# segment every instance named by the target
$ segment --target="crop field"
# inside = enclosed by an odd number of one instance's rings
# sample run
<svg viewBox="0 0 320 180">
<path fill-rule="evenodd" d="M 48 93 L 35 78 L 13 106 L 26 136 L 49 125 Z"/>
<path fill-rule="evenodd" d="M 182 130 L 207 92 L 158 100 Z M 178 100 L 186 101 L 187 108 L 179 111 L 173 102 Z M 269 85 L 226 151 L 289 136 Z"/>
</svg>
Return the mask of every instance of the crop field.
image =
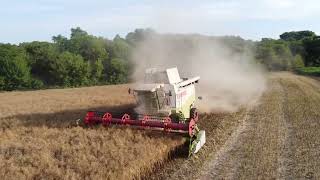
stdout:
<svg viewBox="0 0 320 180">
<path fill-rule="evenodd" d="M 123 179 L 140 178 L 142 174 L 149 171 L 157 164 L 162 162 L 167 157 L 171 150 L 184 143 L 184 138 L 168 137 L 164 138 L 159 134 L 151 134 L 151 132 L 141 131 L 125 128 L 107 128 L 102 127 L 90 128 L 76 127 L 76 120 L 85 116 L 86 111 L 91 109 L 98 110 L 127 111 L 131 107 L 134 100 L 128 95 L 127 86 L 108 86 L 106 87 L 97 87 L 73 89 L 55 90 L 45 90 L 25 92 L 18 92 L 0 93 L 1 104 L 0 137 L 0 176 L 6 179 L 95 179 Z"/>
<path fill-rule="evenodd" d="M 87 110 L 118 111 L 130 111 L 134 105 L 134 99 L 127 94 L 128 85 L 91 87 L 87 88 L 44 90 L 24 92 L 0 92 L 0 176 L 4 179 L 143 179 L 283 179 L 291 179 L 320 178 L 320 82 L 316 79 L 285 73 L 273 73 L 268 76 L 268 88 L 256 105 L 251 107 L 245 106 L 235 113 L 211 113 L 201 114 L 200 127 L 206 131 L 207 142 L 203 149 L 196 155 L 188 159 L 180 153 L 179 149 L 185 142 L 185 138 L 166 134 L 127 128 L 109 127 L 90 127 L 76 126 L 76 120 L 83 117 Z"/>
</svg>

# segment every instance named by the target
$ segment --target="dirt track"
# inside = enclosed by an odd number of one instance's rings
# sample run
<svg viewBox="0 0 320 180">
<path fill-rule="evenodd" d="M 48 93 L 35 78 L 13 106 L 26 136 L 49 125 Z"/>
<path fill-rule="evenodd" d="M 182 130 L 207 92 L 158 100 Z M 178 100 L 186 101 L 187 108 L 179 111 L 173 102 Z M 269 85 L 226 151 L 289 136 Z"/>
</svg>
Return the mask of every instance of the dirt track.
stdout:
<svg viewBox="0 0 320 180">
<path fill-rule="evenodd" d="M 242 125 L 231 139 L 207 165 L 204 169 L 202 179 L 218 179 L 222 178 L 229 179 L 245 179 L 268 178 L 287 179 L 320 178 L 320 130 L 320 83 L 308 78 L 300 77 L 285 73 L 279 73 L 271 76 L 268 90 L 262 98 L 261 104 L 249 112 L 249 116 L 245 119 Z"/>
</svg>

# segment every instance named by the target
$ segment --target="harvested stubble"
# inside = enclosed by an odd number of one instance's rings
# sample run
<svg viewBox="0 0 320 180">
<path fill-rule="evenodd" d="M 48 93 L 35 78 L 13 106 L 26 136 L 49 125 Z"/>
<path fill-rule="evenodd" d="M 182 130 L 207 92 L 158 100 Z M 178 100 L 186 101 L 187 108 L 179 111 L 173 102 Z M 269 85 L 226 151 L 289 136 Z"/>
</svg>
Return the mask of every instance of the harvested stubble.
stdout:
<svg viewBox="0 0 320 180">
<path fill-rule="evenodd" d="M 4 179 L 124 179 L 141 178 L 145 173 L 149 172 L 157 165 L 162 163 L 176 147 L 184 143 L 184 138 L 172 136 L 161 136 L 164 134 L 127 128 L 109 127 L 100 127 L 86 128 L 73 126 L 77 118 L 83 117 L 88 109 L 123 111 L 130 109 L 134 101 L 127 93 L 127 86 L 121 86 L 106 86 L 86 88 L 54 90 L 47 90 L 24 92 L 10 92 L 0 93 L 0 119 L 0 176 Z"/>
<path fill-rule="evenodd" d="M 320 81 L 305 77 L 283 72 L 269 74 L 268 79 L 268 88 L 255 106 L 243 109 L 238 112 L 229 114 L 209 114 L 201 116 L 200 126 L 206 130 L 207 140 L 205 145 L 198 154 L 188 159 L 175 159 L 157 172 L 151 175 L 149 179 L 320 179 L 320 122 Z"/>
</svg>

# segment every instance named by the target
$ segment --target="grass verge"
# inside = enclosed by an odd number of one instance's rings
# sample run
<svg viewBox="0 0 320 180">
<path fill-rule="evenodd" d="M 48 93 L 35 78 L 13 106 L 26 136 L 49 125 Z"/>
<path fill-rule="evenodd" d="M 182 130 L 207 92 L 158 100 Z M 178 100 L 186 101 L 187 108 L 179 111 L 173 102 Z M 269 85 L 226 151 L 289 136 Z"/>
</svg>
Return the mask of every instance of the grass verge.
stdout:
<svg viewBox="0 0 320 180">
<path fill-rule="evenodd" d="M 302 67 L 304 68 L 299 68 L 295 70 L 296 73 L 302 75 L 316 76 L 320 76 L 320 67 Z"/>
</svg>

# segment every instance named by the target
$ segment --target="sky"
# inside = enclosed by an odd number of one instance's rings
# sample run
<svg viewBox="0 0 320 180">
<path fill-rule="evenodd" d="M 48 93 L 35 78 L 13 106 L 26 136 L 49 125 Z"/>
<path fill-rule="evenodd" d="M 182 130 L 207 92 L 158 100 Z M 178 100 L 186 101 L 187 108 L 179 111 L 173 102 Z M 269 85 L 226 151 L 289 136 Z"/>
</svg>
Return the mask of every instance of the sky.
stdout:
<svg viewBox="0 0 320 180">
<path fill-rule="evenodd" d="M 320 1 L 316 0 L 198 0 L 163 0 L 159 1 L 149 0 L 142 0 L 138 1 L 130 0 L 119 0 L 115 1 L 107 0 L 17 0 L 3 1 L 0 8 L 0 42 L 5 43 L 13 43 L 17 44 L 22 42 L 37 41 L 51 41 L 52 36 L 60 34 L 69 37 L 71 28 L 76 27 L 80 27 L 85 30 L 90 34 L 105 37 L 111 39 L 118 34 L 124 37 L 129 32 L 133 31 L 137 28 L 151 28 L 162 33 L 193 33 L 216 36 L 225 35 L 233 35 L 240 36 L 246 39 L 258 40 L 265 37 L 278 39 L 281 33 L 288 31 L 311 30 L 320 34 Z"/>
</svg>

